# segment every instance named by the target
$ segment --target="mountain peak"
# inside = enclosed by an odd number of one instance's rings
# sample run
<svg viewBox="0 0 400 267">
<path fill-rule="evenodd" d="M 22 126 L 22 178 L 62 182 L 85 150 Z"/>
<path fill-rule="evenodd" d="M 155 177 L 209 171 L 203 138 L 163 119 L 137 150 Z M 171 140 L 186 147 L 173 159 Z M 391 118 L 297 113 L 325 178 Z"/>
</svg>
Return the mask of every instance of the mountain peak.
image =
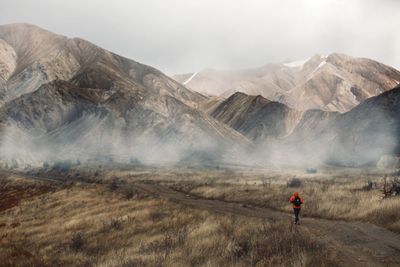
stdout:
<svg viewBox="0 0 400 267">
<path fill-rule="evenodd" d="M 37 37 L 43 37 L 44 35 L 48 35 L 59 36 L 61 35 L 56 34 L 41 27 L 33 24 L 23 22 L 19 22 L 17 23 L 12 23 L 8 24 L 0 25 L 0 38 L 2 38 L 2 36 L 15 35 L 22 35 L 22 34 L 31 36 L 32 35 L 37 35 Z"/>
</svg>

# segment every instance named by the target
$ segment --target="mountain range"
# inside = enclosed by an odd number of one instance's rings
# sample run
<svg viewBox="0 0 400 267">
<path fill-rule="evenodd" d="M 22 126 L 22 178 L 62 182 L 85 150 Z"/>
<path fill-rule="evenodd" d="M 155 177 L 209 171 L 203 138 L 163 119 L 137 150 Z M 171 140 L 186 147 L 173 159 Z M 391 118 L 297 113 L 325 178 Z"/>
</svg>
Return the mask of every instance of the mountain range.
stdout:
<svg viewBox="0 0 400 267">
<path fill-rule="evenodd" d="M 370 59 L 354 58 L 341 54 L 317 55 L 303 62 L 276 64 L 270 64 L 258 69 L 238 71 L 224 71 L 208 70 L 170 78 L 157 69 L 117 55 L 80 38 L 69 38 L 50 32 L 33 25 L 20 23 L 0 26 L 0 164 L 4 166 L 40 165 L 47 161 L 73 160 L 98 162 L 106 160 L 122 162 L 139 161 L 145 163 L 183 163 L 200 162 L 255 164 L 277 161 L 290 163 L 305 162 L 309 164 L 328 163 L 351 165 L 369 164 L 378 160 L 382 155 L 399 153 L 399 120 L 396 115 L 400 106 L 399 71 Z"/>
<path fill-rule="evenodd" d="M 241 92 L 251 95 L 260 95 L 270 100 L 280 102 L 298 110 L 319 109 L 329 111 L 345 112 L 361 103 L 366 99 L 380 94 L 395 87 L 400 81 L 400 72 L 394 68 L 370 59 L 362 58 L 355 58 L 342 54 L 335 53 L 326 56 L 316 55 L 306 60 L 294 62 L 275 64 L 269 64 L 259 68 L 230 71 L 223 71 L 208 69 L 194 73 L 175 75 L 175 79 L 194 91 L 207 95 L 227 97 L 236 92 Z"/>
</svg>

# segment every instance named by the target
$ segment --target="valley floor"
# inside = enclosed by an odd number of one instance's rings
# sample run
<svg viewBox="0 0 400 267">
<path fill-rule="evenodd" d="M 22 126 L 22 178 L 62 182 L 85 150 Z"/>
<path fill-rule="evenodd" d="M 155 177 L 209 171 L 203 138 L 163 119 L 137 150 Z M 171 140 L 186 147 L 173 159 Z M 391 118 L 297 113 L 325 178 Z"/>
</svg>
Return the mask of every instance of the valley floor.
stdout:
<svg viewBox="0 0 400 267">
<path fill-rule="evenodd" d="M 342 174 L 314 175 L 298 175 L 304 183 L 297 189 L 307 201 L 302 211 L 305 217 L 300 226 L 293 225 L 287 198 L 293 189 L 286 186 L 287 173 L 272 173 L 267 177 L 257 171 L 205 170 L 103 170 L 78 170 L 60 174 L 40 171 L 29 175 L 6 172 L 0 172 L 0 265 L 11 266 L 244 266 L 400 266 L 400 236 L 393 231 L 400 232 L 398 227 L 400 220 L 397 210 L 400 205 L 400 199 L 379 200 L 379 189 L 362 190 L 366 175 L 361 178 L 351 173 L 352 178 Z M 322 195 L 333 197 L 318 209 L 317 204 Z M 377 179 L 378 175 L 371 175 L 368 179 Z M 336 208 L 334 202 L 341 199 Z"/>
</svg>

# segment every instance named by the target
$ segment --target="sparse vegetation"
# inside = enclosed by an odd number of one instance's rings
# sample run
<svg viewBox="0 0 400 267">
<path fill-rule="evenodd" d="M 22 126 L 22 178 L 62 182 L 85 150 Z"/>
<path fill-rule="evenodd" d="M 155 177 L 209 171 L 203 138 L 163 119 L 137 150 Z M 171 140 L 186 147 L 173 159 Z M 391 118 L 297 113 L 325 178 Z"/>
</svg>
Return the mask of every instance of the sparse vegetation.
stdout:
<svg viewBox="0 0 400 267">
<path fill-rule="evenodd" d="M 73 233 L 70 246 L 73 251 L 77 252 L 81 250 L 83 248 L 84 244 L 84 240 L 83 236 L 81 232 L 80 232 Z"/>
<path fill-rule="evenodd" d="M 400 233 L 400 214 L 398 210 L 400 203 L 400 197 L 393 197 L 382 200 L 382 179 L 380 174 L 360 175 L 341 173 L 323 175 L 311 178 L 303 177 L 285 180 L 285 175 L 278 176 L 271 173 L 271 185 L 267 188 L 262 184 L 253 184 L 252 180 L 253 174 L 238 173 L 236 177 L 242 177 L 237 179 L 231 174 L 228 176 L 220 174 L 220 178 L 215 181 L 212 186 L 200 181 L 201 174 L 197 179 L 192 177 L 191 181 L 175 183 L 169 186 L 175 189 L 195 196 L 232 202 L 237 202 L 262 207 L 266 207 L 280 211 L 291 212 L 288 200 L 293 191 L 298 191 L 305 200 L 302 215 L 314 217 L 338 220 L 359 220 L 374 223 Z M 235 178 L 229 180 L 231 176 Z"/>
<path fill-rule="evenodd" d="M 45 170 L 49 168 L 50 166 L 50 165 L 47 161 L 43 163 L 43 169 L 45 169 Z"/>
<path fill-rule="evenodd" d="M 63 172 L 65 173 L 69 171 L 70 171 L 73 166 L 73 163 L 70 161 L 60 161 L 53 164 L 52 169 L 59 172 Z"/>
<path fill-rule="evenodd" d="M 376 183 L 374 183 L 370 180 L 368 180 L 367 184 L 364 186 L 362 188 L 363 191 L 369 191 L 373 189 L 375 186 L 376 188 Z"/>
<path fill-rule="evenodd" d="M 388 198 L 394 196 L 399 196 L 400 194 L 400 178 L 396 177 L 393 177 L 389 179 L 386 175 L 383 179 L 382 184 L 382 188 L 383 198 Z"/>
<path fill-rule="evenodd" d="M 133 189 L 129 187 L 124 190 L 124 194 L 126 198 L 127 199 L 131 199 L 135 197 L 136 195 L 137 197 L 137 192 Z"/>
<path fill-rule="evenodd" d="M 333 252 L 307 235 L 299 233 L 287 223 L 270 223 L 263 220 L 217 214 L 202 210 L 190 208 L 160 199 L 127 200 L 100 185 L 75 185 L 67 189 L 61 189 L 46 195 L 47 201 L 39 204 L 40 199 L 34 198 L 6 211 L 0 218 L 0 235 L 4 237 L 0 253 L 3 263 L 7 265 L 52 266 L 58 265 L 69 266 L 137 266 L 191 266 L 195 265 L 224 266 L 274 266 L 278 265 L 291 266 L 335 266 L 335 256 Z M 16 226 L 10 226 L 15 221 L 21 222 Z M 22 253 L 26 256 L 14 256 Z"/>
<path fill-rule="evenodd" d="M 297 188 L 302 186 L 302 182 L 299 178 L 293 177 L 292 179 L 287 182 L 287 187 Z"/>
<path fill-rule="evenodd" d="M 138 159 L 134 157 L 130 157 L 129 161 L 131 165 L 141 165 L 140 159 L 139 161 Z"/>
<path fill-rule="evenodd" d="M 52 266 L 56 265 L 83 266 L 225 266 L 338 266 L 338 251 L 328 248 L 307 230 L 294 227 L 289 220 L 270 221 L 265 219 L 219 213 L 180 204 L 140 190 L 134 186 L 136 180 L 148 184 L 157 183 L 192 196 L 241 203 L 246 207 L 267 207 L 286 212 L 291 212 L 288 200 L 294 189 L 288 186 L 284 176 L 260 174 L 251 172 L 236 172 L 219 169 L 205 172 L 194 170 L 177 172 L 171 171 L 144 172 L 104 171 L 101 183 L 76 183 L 63 186 L 54 184 L 51 190 L 41 191 L 41 195 L 28 195 L 26 199 L 0 211 L 0 234 L 3 238 L 0 256 L 7 265 Z M 300 188 L 296 188 L 305 199 L 302 215 L 332 219 L 363 220 L 400 232 L 399 198 L 381 199 L 378 176 L 364 176 L 360 178 L 330 175 L 329 177 L 299 177 L 302 183 Z M 13 177 L 1 180 L 9 186 L 21 187 L 25 190 L 46 182 L 23 180 L 16 183 Z M 93 172 L 80 170 L 82 181 L 92 180 Z M 362 190 L 367 185 L 369 190 Z"/>
<path fill-rule="evenodd" d="M 309 174 L 314 174 L 318 172 L 317 169 L 313 168 L 306 168 L 306 173 Z"/>
<path fill-rule="evenodd" d="M 118 188 L 119 187 L 118 182 L 116 178 L 114 178 L 111 182 L 109 186 L 110 191 L 116 191 Z"/>
</svg>

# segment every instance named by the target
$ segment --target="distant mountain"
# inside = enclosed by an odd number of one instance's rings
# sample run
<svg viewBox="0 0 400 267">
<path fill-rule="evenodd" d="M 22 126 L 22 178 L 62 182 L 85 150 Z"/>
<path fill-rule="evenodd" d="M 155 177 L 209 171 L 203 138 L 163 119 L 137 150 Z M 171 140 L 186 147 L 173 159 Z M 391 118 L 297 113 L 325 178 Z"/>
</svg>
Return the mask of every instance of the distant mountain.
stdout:
<svg viewBox="0 0 400 267">
<path fill-rule="evenodd" d="M 257 96 L 252 96 L 237 92 L 224 101 L 215 106 L 215 108 L 209 113 L 213 117 L 245 135 L 252 140 L 264 142 L 270 139 L 284 138 L 286 136 L 291 133 L 291 132 L 301 117 L 303 112 L 294 110 L 281 103 L 270 101 L 259 95 Z"/>
<path fill-rule="evenodd" d="M 258 145 L 251 160 L 265 162 L 309 165 L 326 163 L 353 166 L 368 164 L 375 164 L 384 155 L 400 155 L 400 119 L 398 115 L 400 111 L 400 85 L 395 88 L 375 97 L 370 98 L 346 113 L 342 113 L 317 110 L 298 111 L 290 108 L 284 104 L 268 100 L 260 96 L 251 96 L 241 93 L 236 93 L 224 101 L 216 105 L 210 112 L 212 116 L 246 136 Z"/>
<path fill-rule="evenodd" d="M 142 161 L 178 161 L 194 151 L 205 150 L 211 153 L 222 151 L 226 148 L 232 149 L 236 146 L 246 146 L 251 143 L 242 135 L 199 110 L 198 106 L 207 99 L 204 95 L 191 91 L 159 71 L 153 68 L 109 52 L 79 38 L 72 39 L 52 33 L 35 26 L 27 24 L 0 25 L 0 117 L 2 121 L 0 128 L 0 157 L 8 162 L 17 160 L 35 163 L 48 159 L 88 158 L 108 156 L 118 159 L 118 157 L 135 157 Z"/>
<path fill-rule="evenodd" d="M 299 110 L 317 109 L 332 111 L 346 112 L 366 99 L 380 94 L 396 86 L 400 81 L 400 72 L 395 69 L 381 63 L 365 58 L 355 58 L 342 54 L 332 54 L 327 56 L 316 55 L 304 61 L 279 64 L 270 64 L 260 68 L 235 71 L 221 71 L 209 69 L 190 74 L 177 75 L 173 78 L 182 83 L 187 87 L 202 94 L 228 97 L 235 92 L 241 92 L 251 95 L 260 95 L 268 99 L 286 104 L 290 107 Z"/>
<path fill-rule="evenodd" d="M 307 160 L 318 159 L 326 163 L 346 165 L 352 166 L 366 164 L 375 164 L 384 155 L 400 155 L 400 118 L 398 115 L 400 111 L 400 85 L 393 89 L 383 93 L 375 97 L 370 98 L 348 112 L 342 114 L 317 110 L 309 111 L 303 114 L 302 118 L 293 131 L 282 143 L 282 147 L 286 148 L 293 153 L 302 154 Z"/>
</svg>

